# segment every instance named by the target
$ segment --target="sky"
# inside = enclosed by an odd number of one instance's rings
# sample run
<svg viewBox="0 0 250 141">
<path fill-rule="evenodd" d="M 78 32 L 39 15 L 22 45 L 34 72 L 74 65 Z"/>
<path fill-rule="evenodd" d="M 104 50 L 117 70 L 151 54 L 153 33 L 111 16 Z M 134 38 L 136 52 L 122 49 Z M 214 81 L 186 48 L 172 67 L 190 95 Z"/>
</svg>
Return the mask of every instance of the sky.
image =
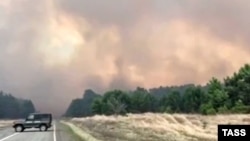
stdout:
<svg viewBox="0 0 250 141">
<path fill-rule="evenodd" d="M 34 0 L 0 0 L 0 90 L 11 93 L 17 97 L 31 99 L 39 111 L 50 112 L 60 115 L 65 111 L 71 100 L 82 96 L 85 89 L 92 89 L 100 94 L 108 90 L 115 89 L 131 90 L 139 86 L 148 88 L 171 85 L 180 85 L 190 83 L 205 85 L 213 76 L 221 79 L 231 75 L 246 63 L 250 62 L 250 50 L 249 46 L 250 30 L 250 20 L 248 16 L 250 12 L 250 2 L 243 0 L 138 0 L 108 0 L 104 1 L 96 0 L 44 0 L 40 1 Z"/>
</svg>

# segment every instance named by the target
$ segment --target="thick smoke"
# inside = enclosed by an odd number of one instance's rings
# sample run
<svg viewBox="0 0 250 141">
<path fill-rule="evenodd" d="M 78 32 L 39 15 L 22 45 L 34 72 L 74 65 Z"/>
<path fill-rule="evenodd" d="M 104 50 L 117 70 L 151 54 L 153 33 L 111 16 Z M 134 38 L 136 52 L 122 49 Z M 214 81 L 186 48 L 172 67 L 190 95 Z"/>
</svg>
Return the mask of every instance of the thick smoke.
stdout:
<svg viewBox="0 0 250 141">
<path fill-rule="evenodd" d="M 247 15 L 250 11 L 250 2 L 239 0 L 209 0 L 153 0 L 110 0 L 106 1 L 94 0 L 90 1 L 84 0 L 45 0 L 41 1 L 31 0 L 1 0 L 0 7 L 0 89 L 12 93 L 16 96 L 33 99 L 38 110 L 52 112 L 56 114 L 63 114 L 71 99 L 82 96 L 84 89 L 91 88 L 100 93 L 110 89 L 133 89 L 139 85 L 148 88 L 163 85 L 178 85 L 186 83 L 204 84 L 213 76 L 221 79 L 231 74 L 250 60 L 250 55 L 248 46 L 250 34 L 249 19 Z"/>
</svg>

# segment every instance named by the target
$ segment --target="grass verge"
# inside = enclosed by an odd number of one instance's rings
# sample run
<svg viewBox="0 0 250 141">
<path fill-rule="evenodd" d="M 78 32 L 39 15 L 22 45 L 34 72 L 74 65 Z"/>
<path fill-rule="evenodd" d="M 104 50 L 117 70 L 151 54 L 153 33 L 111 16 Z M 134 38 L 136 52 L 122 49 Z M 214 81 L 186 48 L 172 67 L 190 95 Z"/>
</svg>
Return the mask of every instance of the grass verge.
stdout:
<svg viewBox="0 0 250 141">
<path fill-rule="evenodd" d="M 60 122 L 63 124 L 63 125 L 68 127 L 72 134 L 73 134 L 79 139 L 76 141 L 80 140 L 78 141 L 101 141 L 99 140 L 98 140 L 89 134 L 85 132 L 80 128 L 71 123 L 63 121 Z"/>
<path fill-rule="evenodd" d="M 63 128 L 67 131 L 65 132 L 68 132 L 70 136 L 73 141 L 87 141 L 83 139 L 73 131 L 73 129 L 68 126 L 64 124 L 62 124 Z"/>
</svg>

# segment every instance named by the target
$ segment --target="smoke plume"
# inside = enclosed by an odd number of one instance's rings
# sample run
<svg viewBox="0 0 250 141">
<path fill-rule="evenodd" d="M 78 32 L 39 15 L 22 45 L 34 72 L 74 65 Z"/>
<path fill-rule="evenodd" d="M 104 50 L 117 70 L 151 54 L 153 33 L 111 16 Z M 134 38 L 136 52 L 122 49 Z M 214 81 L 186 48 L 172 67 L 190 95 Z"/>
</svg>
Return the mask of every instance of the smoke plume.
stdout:
<svg viewBox="0 0 250 141">
<path fill-rule="evenodd" d="M 149 88 L 164 85 L 179 85 L 187 83 L 204 84 L 213 76 L 221 79 L 235 72 L 244 64 L 250 61 L 249 43 L 250 31 L 249 25 L 250 20 L 247 16 L 250 11 L 250 2 L 243 0 L 178 0 L 110 0 L 106 1 L 94 0 L 90 1 L 84 0 L 0 0 L 0 89 L 12 93 L 18 97 L 29 98 L 33 100 L 38 110 L 52 112 L 56 114 L 62 114 L 66 109 L 71 99 L 82 96 L 84 90 L 90 88 L 100 93 L 116 88 L 123 89 L 133 89 L 138 86 Z"/>
</svg>

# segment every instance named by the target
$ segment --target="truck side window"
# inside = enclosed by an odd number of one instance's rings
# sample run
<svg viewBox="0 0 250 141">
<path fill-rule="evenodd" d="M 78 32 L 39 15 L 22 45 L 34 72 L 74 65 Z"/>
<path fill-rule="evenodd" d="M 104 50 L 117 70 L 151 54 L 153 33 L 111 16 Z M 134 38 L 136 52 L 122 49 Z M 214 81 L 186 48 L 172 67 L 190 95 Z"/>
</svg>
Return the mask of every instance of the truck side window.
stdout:
<svg viewBox="0 0 250 141">
<path fill-rule="evenodd" d="M 27 119 L 28 120 L 33 120 L 34 119 L 34 115 L 29 115 Z"/>
<path fill-rule="evenodd" d="M 39 115 L 35 115 L 35 119 L 38 120 L 42 119 L 41 118 L 41 116 Z"/>
</svg>

